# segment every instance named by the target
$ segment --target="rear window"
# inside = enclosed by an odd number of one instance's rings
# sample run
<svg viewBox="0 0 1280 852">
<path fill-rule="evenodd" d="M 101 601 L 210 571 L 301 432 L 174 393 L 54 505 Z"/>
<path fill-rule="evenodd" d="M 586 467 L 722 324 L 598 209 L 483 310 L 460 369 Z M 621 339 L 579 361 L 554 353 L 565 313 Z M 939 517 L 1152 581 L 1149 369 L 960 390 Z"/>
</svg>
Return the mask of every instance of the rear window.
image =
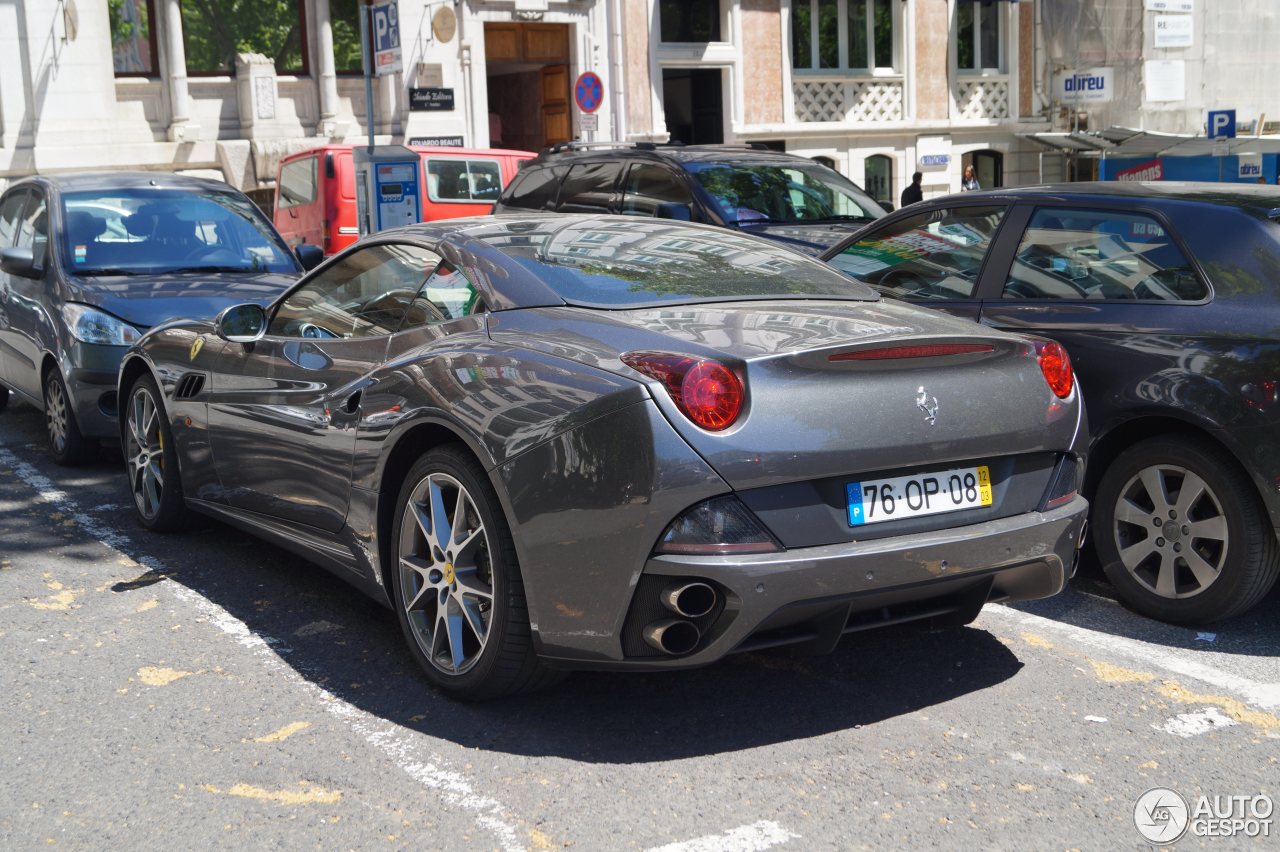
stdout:
<svg viewBox="0 0 1280 852">
<path fill-rule="evenodd" d="M 428 197 L 433 201 L 440 202 L 482 203 L 495 201 L 501 193 L 502 183 L 499 163 L 494 160 L 476 160 L 452 158 L 439 159 L 429 158 L 427 164 Z"/>
<path fill-rule="evenodd" d="M 583 217 L 566 224 L 556 219 L 541 227 L 525 222 L 503 229 L 473 234 L 501 249 L 571 305 L 612 308 L 763 298 L 826 298 L 876 300 L 875 292 L 818 261 L 763 240 L 728 232 L 648 219 L 596 219 Z"/>
<path fill-rule="evenodd" d="M 509 187 L 507 193 L 501 202 L 506 206 L 537 210 L 548 210 L 554 208 L 560 178 L 565 170 L 552 167 L 529 167 L 520 170 Z"/>
</svg>

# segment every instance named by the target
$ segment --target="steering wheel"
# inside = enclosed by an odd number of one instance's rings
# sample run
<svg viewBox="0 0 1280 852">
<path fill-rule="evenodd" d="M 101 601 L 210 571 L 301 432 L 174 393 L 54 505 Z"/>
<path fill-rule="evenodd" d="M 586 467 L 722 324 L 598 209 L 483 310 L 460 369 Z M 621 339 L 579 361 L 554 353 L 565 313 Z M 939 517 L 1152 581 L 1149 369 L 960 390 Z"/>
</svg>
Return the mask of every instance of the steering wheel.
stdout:
<svg viewBox="0 0 1280 852">
<path fill-rule="evenodd" d="M 878 288 L 895 290 L 907 295 L 917 295 L 925 293 L 930 290 L 933 284 L 928 278 L 918 271 L 901 269 L 890 269 L 881 276 L 875 283 Z"/>
</svg>

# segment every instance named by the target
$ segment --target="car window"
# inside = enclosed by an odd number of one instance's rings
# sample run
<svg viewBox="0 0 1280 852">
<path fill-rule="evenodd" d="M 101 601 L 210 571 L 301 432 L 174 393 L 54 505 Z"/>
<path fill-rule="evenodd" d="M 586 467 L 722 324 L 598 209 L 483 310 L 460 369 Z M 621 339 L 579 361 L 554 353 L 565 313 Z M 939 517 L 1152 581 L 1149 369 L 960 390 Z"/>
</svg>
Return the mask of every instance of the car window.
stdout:
<svg viewBox="0 0 1280 852">
<path fill-rule="evenodd" d="M 476 311 L 482 304 L 479 298 L 479 292 L 462 271 L 446 261 L 441 263 L 426 281 L 410 306 L 402 328 L 437 323 L 465 316 Z"/>
<path fill-rule="evenodd" d="M 59 242 L 66 267 L 79 275 L 121 275 L 184 272 L 299 272 L 299 265 L 260 210 L 242 193 L 199 186 L 184 189 L 133 187 L 64 193 L 62 199 L 64 230 Z"/>
<path fill-rule="evenodd" d="M 46 202 L 43 193 L 33 189 L 29 194 L 25 209 L 19 220 L 15 246 L 21 248 L 30 248 L 36 265 L 41 267 L 46 261 L 48 238 L 48 218 Z"/>
<path fill-rule="evenodd" d="M 1208 290 L 1164 226 L 1149 215 L 1116 211 L 1042 207 L 1035 211 L 1022 237 L 1003 294 L 1005 298 L 1164 301 L 1196 301 L 1208 297 Z"/>
<path fill-rule="evenodd" d="M 442 159 L 428 159 L 427 166 L 428 196 L 431 201 L 472 203 L 496 200 L 502 189 L 500 166 L 495 160 Z"/>
<path fill-rule="evenodd" d="M 285 209 L 314 202 L 317 196 L 317 169 L 318 161 L 316 157 L 307 157 L 286 164 L 281 168 L 279 180 L 279 190 L 277 196 L 277 209 Z"/>
<path fill-rule="evenodd" d="M 643 163 L 632 165 L 627 175 L 622 206 L 622 213 L 656 216 L 660 205 L 665 204 L 681 205 L 688 209 L 692 204 L 692 197 L 687 189 L 669 169 L 655 164 Z"/>
<path fill-rule="evenodd" d="M 557 210 L 561 212 L 582 213 L 609 213 L 614 189 L 622 170 L 622 162 L 575 163 L 569 170 L 560 192 Z"/>
<path fill-rule="evenodd" d="M 510 186 L 503 200 L 503 205 L 527 209 L 542 210 L 554 209 L 560 179 L 563 175 L 564 169 L 551 167 L 528 167 L 520 170 Z"/>
<path fill-rule="evenodd" d="M 0 248 L 8 248 L 14 245 L 20 215 L 23 209 L 27 194 L 26 189 L 17 189 L 4 196 L 3 200 L 0 204 Z"/>
<path fill-rule="evenodd" d="M 354 251 L 326 268 L 290 294 L 279 306 L 270 323 L 268 333 L 277 336 L 323 338 L 351 338 L 390 334 L 399 328 L 424 281 L 439 262 L 439 256 L 428 250 L 411 244 L 377 244 Z"/>
<path fill-rule="evenodd" d="M 882 217 L 885 211 L 858 187 L 838 173 L 818 163 L 797 161 L 780 163 L 689 162 L 684 166 L 710 195 L 722 217 L 730 224 L 832 220 L 868 220 Z"/>
<path fill-rule="evenodd" d="M 1006 210 L 1002 205 L 936 209 L 897 221 L 858 240 L 829 261 L 837 268 L 874 286 L 887 295 L 907 299 L 969 299 L 974 297 L 982 262 Z"/>
</svg>

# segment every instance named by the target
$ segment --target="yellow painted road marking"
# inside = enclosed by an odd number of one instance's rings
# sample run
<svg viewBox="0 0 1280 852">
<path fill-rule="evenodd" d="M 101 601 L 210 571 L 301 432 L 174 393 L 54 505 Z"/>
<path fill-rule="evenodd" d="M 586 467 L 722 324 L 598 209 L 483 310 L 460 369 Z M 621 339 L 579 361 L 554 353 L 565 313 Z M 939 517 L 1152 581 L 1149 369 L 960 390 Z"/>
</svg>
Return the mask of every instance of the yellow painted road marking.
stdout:
<svg viewBox="0 0 1280 852">
<path fill-rule="evenodd" d="M 137 677 L 143 683 L 150 686 L 165 686 L 179 679 L 192 675 L 192 672 L 180 671 L 169 668 L 148 666 L 138 670 Z"/>
<path fill-rule="evenodd" d="M 279 742 L 311 726 L 311 722 L 295 722 L 281 728 L 273 733 L 253 739 L 255 743 L 272 743 Z"/>
<path fill-rule="evenodd" d="M 203 785 L 202 789 L 215 794 L 221 794 L 272 802 L 285 805 L 335 804 L 342 799 L 341 791 L 327 790 L 304 781 L 298 783 L 302 790 L 268 790 L 243 783 L 237 784 L 224 791 L 212 785 Z"/>
</svg>

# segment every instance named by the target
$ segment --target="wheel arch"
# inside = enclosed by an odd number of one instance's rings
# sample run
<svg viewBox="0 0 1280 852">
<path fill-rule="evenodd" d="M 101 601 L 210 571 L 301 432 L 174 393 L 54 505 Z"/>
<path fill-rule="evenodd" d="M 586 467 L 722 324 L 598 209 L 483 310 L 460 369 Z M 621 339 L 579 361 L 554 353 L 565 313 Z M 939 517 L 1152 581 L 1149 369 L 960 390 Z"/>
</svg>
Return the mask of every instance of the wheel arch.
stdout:
<svg viewBox="0 0 1280 852">
<path fill-rule="evenodd" d="M 1257 495 L 1275 527 L 1275 518 L 1271 504 L 1257 477 L 1242 460 L 1236 448 L 1222 439 L 1220 434 L 1195 422 L 1163 414 L 1149 414 L 1127 420 L 1108 429 L 1093 441 L 1090 448 L 1083 492 L 1090 501 L 1094 501 L 1103 473 L 1125 450 L 1143 440 L 1154 437 L 1177 436 L 1193 437 L 1208 441 L 1225 452 L 1243 475 L 1254 485 Z"/>
<path fill-rule="evenodd" d="M 126 419 L 124 415 L 126 402 L 124 398 L 128 391 L 140 375 L 150 375 L 160 389 L 162 398 L 164 394 L 163 385 L 158 379 L 150 363 L 140 355 L 134 354 L 126 356 L 122 363 L 117 381 L 117 396 L 120 401 L 118 408 L 120 414 L 117 419 L 122 445 L 125 440 L 124 434 Z"/>
<path fill-rule="evenodd" d="M 491 473 L 494 463 L 477 443 L 467 437 L 464 431 L 451 424 L 436 420 L 423 420 L 406 427 L 391 443 L 382 460 L 378 477 L 376 525 L 378 544 L 378 567 L 385 589 L 390 590 L 395 578 L 391 548 L 395 509 L 399 493 L 415 460 L 433 448 L 449 444 L 460 445 L 479 462 L 486 471 Z M 490 474 L 490 480 L 498 494 L 501 510 L 507 512 L 506 498 L 500 483 Z"/>
</svg>

